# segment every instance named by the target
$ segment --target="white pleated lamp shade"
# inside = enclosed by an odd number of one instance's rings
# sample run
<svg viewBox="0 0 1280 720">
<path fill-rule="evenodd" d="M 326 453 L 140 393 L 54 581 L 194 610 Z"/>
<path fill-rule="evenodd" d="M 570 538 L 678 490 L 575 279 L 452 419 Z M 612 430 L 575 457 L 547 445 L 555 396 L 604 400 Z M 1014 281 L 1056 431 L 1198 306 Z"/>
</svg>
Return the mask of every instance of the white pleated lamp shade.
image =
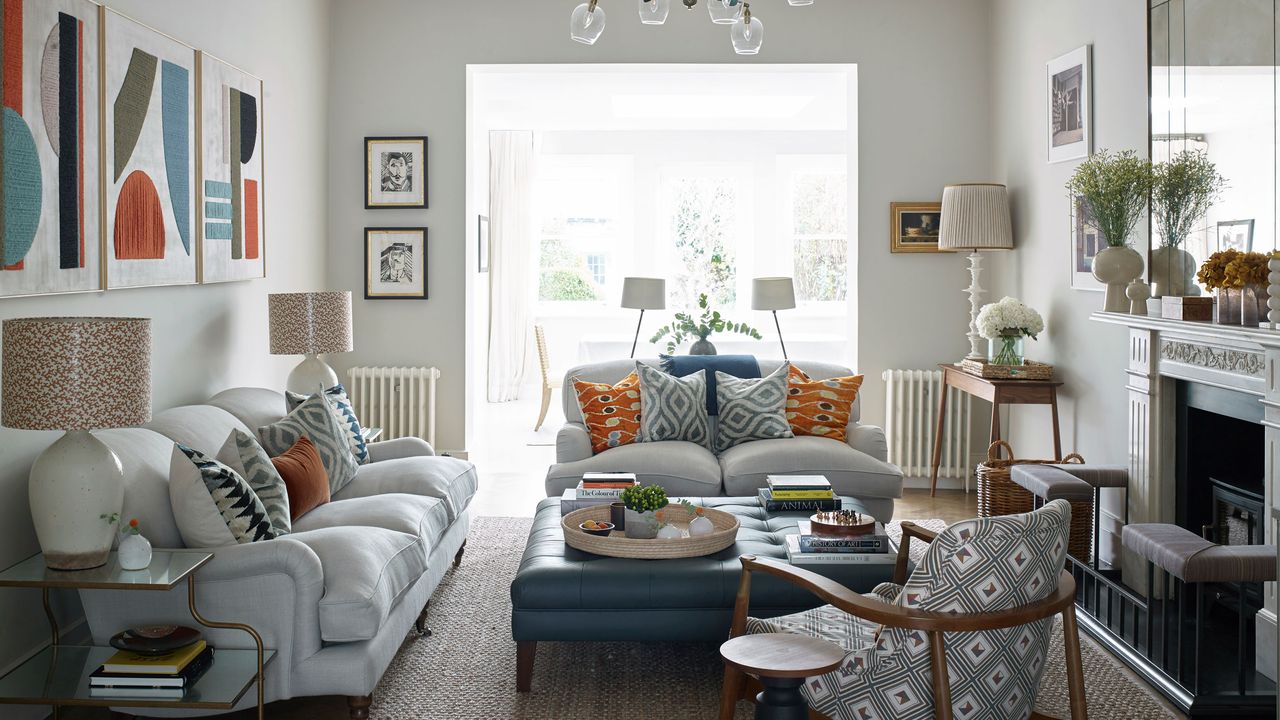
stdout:
<svg viewBox="0 0 1280 720">
<path fill-rule="evenodd" d="M 946 250 L 983 250 L 1010 249 L 1014 247 L 1007 189 L 1003 184 L 960 184 L 947 186 L 944 190 L 941 214 L 939 248 Z"/>
<path fill-rule="evenodd" d="M 664 279 L 655 278 L 627 277 L 624 282 L 621 306 L 626 309 L 657 310 L 665 309 L 666 291 Z"/>
<path fill-rule="evenodd" d="M 796 304 L 792 277 L 766 277 L 753 279 L 752 288 L 752 310 L 770 311 L 794 309 Z"/>
</svg>

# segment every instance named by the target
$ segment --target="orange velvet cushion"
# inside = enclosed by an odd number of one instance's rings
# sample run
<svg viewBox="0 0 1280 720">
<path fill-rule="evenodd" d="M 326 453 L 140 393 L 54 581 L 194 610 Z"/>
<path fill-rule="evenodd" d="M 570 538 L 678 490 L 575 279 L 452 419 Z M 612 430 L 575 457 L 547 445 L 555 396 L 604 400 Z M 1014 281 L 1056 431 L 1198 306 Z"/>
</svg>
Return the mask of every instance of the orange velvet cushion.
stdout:
<svg viewBox="0 0 1280 720">
<path fill-rule="evenodd" d="M 788 395 L 786 405 L 786 416 L 794 435 L 826 437 L 845 442 L 853 405 L 864 377 L 860 375 L 819 380 L 813 380 L 792 364 L 788 377 Z"/>
<path fill-rule="evenodd" d="M 284 481 L 288 496 L 291 521 L 295 521 L 311 510 L 330 501 L 330 491 L 328 477 L 320 456 L 315 446 L 309 438 L 302 436 L 289 449 L 279 456 L 272 458 L 272 462 Z"/>
<path fill-rule="evenodd" d="M 590 434 L 593 452 L 597 454 L 611 448 L 638 442 L 641 405 L 638 374 L 634 371 L 616 385 L 586 382 L 574 379 L 573 385 L 584 420 Z"/>
</svg>

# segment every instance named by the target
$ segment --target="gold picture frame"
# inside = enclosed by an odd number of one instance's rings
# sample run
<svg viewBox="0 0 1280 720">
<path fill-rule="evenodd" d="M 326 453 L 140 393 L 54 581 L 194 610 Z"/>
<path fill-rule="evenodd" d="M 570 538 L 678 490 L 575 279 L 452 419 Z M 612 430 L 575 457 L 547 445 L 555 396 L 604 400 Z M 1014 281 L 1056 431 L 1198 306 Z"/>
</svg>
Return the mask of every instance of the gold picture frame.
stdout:
<svg viewBox="0 0 1280 720">
<path fill-rule="evenodd" d="M 950 251 L 939 249 L 938 245 L 941 222 L 941 211 L 942 207 L 940 202 L 892 202 L 891 207 L 890 227 L 891 243 L 890 248 L 892 253 L 941 253 Z"/>
</svg>

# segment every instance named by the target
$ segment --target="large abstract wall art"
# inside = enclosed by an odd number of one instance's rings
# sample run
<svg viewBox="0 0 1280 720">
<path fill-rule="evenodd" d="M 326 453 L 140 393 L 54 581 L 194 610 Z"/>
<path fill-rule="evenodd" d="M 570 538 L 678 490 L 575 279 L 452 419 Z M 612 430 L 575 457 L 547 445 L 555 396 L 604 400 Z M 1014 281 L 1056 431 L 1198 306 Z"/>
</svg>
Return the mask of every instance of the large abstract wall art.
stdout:
<svg viewBox="0 0 1280 720">
<path fill-rule="evenodd" d="M 9 296 L 98 290 L 102 287 L 99 167 L 99 6 L 83 0 L 1 0 L 4 10 L 0 14 L 0 95 L 4 101 L 0 149 L 0 296 Z"/>
<path fill-rule="evenodd" d="M 200 91 L 200 132 L 201 162 L 199 230 L 202 234 L 201 282 L 209 283 L 265 277 L 264 203 L 263 84 L 261 80 L 202 52 L 199 59 Z"/>
<path fill-rule="evenodd" d="M 195 49 L 109 10 L 105 14 L 105 73 L 106 259 L 108 288 L 196 283 L 197 277 L 197 235 L 194 225 L 195 172 L 193 155 L 195 143 Z"/>
</svg>

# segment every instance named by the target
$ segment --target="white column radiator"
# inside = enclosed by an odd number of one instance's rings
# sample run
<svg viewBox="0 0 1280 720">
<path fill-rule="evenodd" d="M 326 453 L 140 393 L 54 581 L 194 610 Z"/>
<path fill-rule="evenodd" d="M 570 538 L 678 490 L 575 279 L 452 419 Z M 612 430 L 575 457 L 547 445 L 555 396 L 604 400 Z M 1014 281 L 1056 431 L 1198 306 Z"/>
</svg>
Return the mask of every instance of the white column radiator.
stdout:
<svg viewBox="0 0 1280 720">
<path fill-rule="evenodd" d="M 889 460 L 900 466 L 907 477 L 930 477 L 935 434 L 937 429 L 938 397 L 942 384 L 942 372 L 922 370 L 885 370 L 882 376 L 886 384 L 886 432 L 889 448 Z M 942 451 L 938 476 L 963 479 L 967 493 L 972 472 L 970 452 L 970 396 L 950 387 L 942 433 Z"/>
<path fill-rule="evenodd" d="M 348 389 L 356 414 L 365 426 L 383 428 L 383 434 L 377 439 L 386 440 L 402 437 L 419 437 L 435 446 L 436 416 L 436 385 L 441 373 L 436 367 L 357 367 L 349 370 L 350 383 Z"/>
</svg>

